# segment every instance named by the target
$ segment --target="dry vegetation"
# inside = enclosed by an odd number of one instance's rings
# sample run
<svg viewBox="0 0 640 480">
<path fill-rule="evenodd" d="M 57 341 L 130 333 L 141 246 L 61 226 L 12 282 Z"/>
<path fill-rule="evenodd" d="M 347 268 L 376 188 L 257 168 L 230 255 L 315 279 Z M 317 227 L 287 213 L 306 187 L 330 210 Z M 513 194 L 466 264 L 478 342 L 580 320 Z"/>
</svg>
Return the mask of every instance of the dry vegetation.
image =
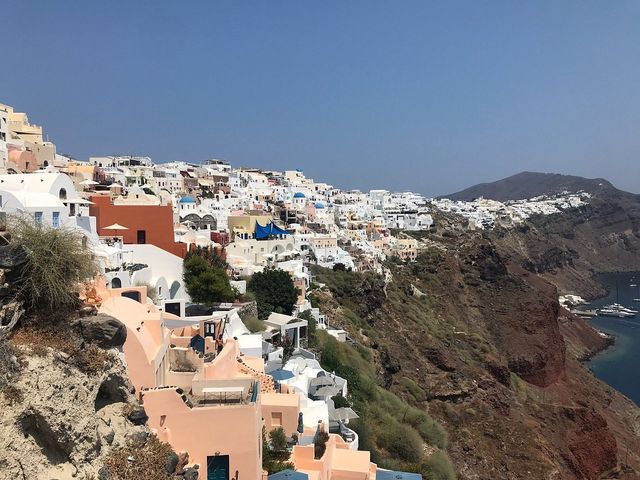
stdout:
<svg viewBox="0 0 640 480">
<path fill-rule="evenodd" d="M 88 374 L 93 374 L 103 370 L 112 359 L 110 353 L 93 344 L 85 344 L 70 327 L 68 327 L 66 322 L 54 323 L 47 325 L 27 326 L 16 331 L 12 338 L 14 344 L 28 349 L 33 355 L 42 356 L 47 355 L 51 350 L 64 353 L 60 358 L 69 364 Z"/>
<path fill-rule="evenodd" d="M 169 457 L 174 454 L 169 444 L 161 442 L 156 436 L 152 435 L 144 443 L 138 442 L 131 442 L 127 446 L 111 451 L 105 462 L 105 469 L 107 474 L 107 478 L 121 480 L 162 480 L 174 478 L 172 474 L 168 474 L 166 470 L 166 462 Z"/>
<path fill-rule="evenodd" d="M 44 311 L 53 312 L 59 310 L 79 305 L 79 283 L 94 276 L 96 272 L 96 266 L 90 254 L 82 245 L 82 235 L 75 231 L 65 228 L 53 228 L 47 225 L 37 223 L 30 217 L 15 216 L 9 219 L 8 225 L 11 236 L 10 245 L 15 249 L 16 255 L 26 255 L 26 262 L 22 269 L 17 286 L 17 296 L 30 312 Z"/>
</svg>

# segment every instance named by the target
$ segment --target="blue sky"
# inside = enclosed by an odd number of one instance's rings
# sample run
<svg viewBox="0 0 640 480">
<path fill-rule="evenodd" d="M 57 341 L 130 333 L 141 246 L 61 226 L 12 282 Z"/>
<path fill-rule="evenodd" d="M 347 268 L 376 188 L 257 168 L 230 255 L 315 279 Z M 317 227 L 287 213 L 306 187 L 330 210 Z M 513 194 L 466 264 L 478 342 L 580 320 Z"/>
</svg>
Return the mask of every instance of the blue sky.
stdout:
<svg viewBox="0 0 640 480">
<path fill-rule="evenodd" d="M 223 158 L 234 164 L 276 169 L 302 168 L 309 176 L 343 187 L 412 190 L 430 195 L 443 194 L 526 170 L 606 177 L 622 188 L 640 193 L 640 2 L 635 0 L 459 1 L 216 1 L 7 1 L 1 2 L 3 58 L 0 70 L 0 100 L 28 113 L 32 122 L 42 124 L 59 149 L 80 158 L 110 154 L 148 154 L 158 162 Z"/>
</svg>

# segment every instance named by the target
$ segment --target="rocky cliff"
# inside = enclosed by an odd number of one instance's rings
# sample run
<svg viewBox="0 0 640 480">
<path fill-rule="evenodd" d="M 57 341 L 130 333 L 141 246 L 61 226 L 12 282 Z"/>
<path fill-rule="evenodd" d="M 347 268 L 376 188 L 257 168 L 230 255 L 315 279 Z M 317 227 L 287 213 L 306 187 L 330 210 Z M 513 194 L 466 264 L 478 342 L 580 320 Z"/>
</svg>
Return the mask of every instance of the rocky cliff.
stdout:
<svg viewBox="0 0 640 480">
<path fill-rule="evenodd" d="M 586 245 L 598 241 L 591 231 L 609 232 L 621 239 L 603 253 L 630 263 L 635 254 L 635 221 L 625 212 L 612 219 L 609 207 L 595 205 L 594 209 L 604 208 L 599 215 L 589 214 L 590 221 L 573 218 L 556 221 L 569 222 L 577 243 L 554 242 L 539 224 L 527 224 L 528 231 L 487 233 L 465 232 L 441 220 L 440 234 L 418 235 L 427 247 L 413 264 L 389 263 L 385 289 L 349 290 L 347 296 L 342 285 L 359 285 L 362 274 L 317 271 L 318 280 L 328 285 L 314 293 L 329 313 L 330 322 L 347 329 L 357 343 L 370 349 L 377 365 L 379 382 L 413 406 L 419 407 L 439 421 L 449 433 L 448 451 L 461 479 L 563 479 L 640 478 L 640 411 L 632 402 L 595 378 L 579 361 L 606 344 L 584 321 L 559 308 L 557 284 L 591 276 L 589 268 L 598 268 L 604 263 L 597 253 L 587 254 Z M 529 245 L 542 245 L 540 259 Z M 352 279 L 335 281 L 336 275 L 352 275 Z M 563 280 L 551 284 L 549 277 Z M 361 304 L 376 305 L 371 310 Z M 564 239 L 561 230 L 554 234 Z M 599 242 L 591 247 L 603 248 Z"/>
</svg>

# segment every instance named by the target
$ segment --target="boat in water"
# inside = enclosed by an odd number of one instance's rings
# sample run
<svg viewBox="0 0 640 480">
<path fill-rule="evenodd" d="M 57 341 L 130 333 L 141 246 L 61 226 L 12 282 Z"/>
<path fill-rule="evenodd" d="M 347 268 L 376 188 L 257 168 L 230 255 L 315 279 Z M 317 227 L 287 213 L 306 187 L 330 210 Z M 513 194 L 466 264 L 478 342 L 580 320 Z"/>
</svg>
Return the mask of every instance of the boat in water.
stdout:
<svg viewBox="0 0 640 480">
<path fill-rule="evenodd" d="M 619 318 L 635 318 L 635 313 L 630 312 L 625 309 L 621 309 L 617 307 L 608 306 L 598 310 L 598 316 L 614 317 Z"/>
<path fill-rule="evenodd" d="M 609 305 L 605 306 L 598 310 L 598 315 L 603 316 L 621 318 L 634 318 L 638 311 L 633 309 L 628 308 L 619 303 L 619 296 L 618 283 L 616 280 L 616 303 Z"/>
<path fill-rule="evenodd" d="M 639 311 L 624 306 L 618 303 L 611 304 L 613 305 L 602 307 L 605 308 L 610 308 L 619 310 L 628 313 L 636 314 L 640 312 Z"/>
<path fill-rule="evenodd" d="M 581 317 L 594 317 L 598 315 L 598 311 L 595 309 L 587 310 L 577 309 L 573 309 L 569 312 L 575 315 L 577 315 Z"/>
</svg>

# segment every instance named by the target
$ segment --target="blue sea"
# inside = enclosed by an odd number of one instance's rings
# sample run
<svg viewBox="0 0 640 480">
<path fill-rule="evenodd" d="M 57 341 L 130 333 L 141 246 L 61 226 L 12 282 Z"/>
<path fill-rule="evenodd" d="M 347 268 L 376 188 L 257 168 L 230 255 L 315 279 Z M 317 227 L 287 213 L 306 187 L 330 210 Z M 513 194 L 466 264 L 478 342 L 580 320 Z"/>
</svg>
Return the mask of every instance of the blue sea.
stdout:
<svg viewBox="0 0 640 480">
<path fill-rule="evenodd" d="M 595 356 L 587 365 L 595 374 L 599 378 L 632 399 L 636 404 L 640 405 L 640 383 L 637 377 L 637 369 L 640 365 L 640 313 L 634 318 L 625 319 L 609 317 L 595 317 L 589 321 L 593 327 L 615 336 L 615 345 L 604 352 Z M 640 298 L 640 287 L 630 287 L 631 284 L 640 285 L 640 272 L 610 273 L 597 275 L 598 280 L 608 289 L 609 293 L 607 297 L 596 300 L 590 304 L 588 308 L 598 308 L 615 302 L 618 297 L 619 303 L 626 307 L 636 310 L 640 310 L 640 302 L 635 302 L 633 298 Z"/>
</svg>

